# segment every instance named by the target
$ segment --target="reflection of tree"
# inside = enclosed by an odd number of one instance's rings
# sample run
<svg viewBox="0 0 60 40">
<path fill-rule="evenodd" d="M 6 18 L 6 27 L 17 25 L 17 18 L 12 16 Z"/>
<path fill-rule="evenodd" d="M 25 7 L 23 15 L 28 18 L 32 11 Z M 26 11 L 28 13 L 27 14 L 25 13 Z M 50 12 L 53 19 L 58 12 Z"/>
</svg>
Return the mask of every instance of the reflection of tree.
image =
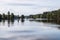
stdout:
<svg viewBox="0 0 60 40">
<path fill-rule="evenodd" d="M 25 16 L 23 15 L 21 15 L 21 19 L 24 20 Z"/>
<path fill-rule="evenodd" d="M 13 26 L 14 23 L 14 20 L 8 20 L 8 27 L 10 27 L 10 22 Z"/>
<path fill-rule="evenodd" d="M 14 20 L 11 20 L 11 24 L 13 25 L 14 24 Z"/>
<path fill-rule="evenodd" d="M 21 19 L 22 24 L 24 21 L 24 19 Z"/>
<path fill-rule="evenodd" d="M 57 28 L 60 29 L 60 27 Z"/>
<path fill-rule="evenodd" d="M 55 20 L 50 20 L 46 19 L 48 20 L 29 20 L 32 21 L 41 22 L 45 23 L 49 23 L 60 24 L 60 21 L 58 20 L 59 21 Z"/>
<path fill-rule="evenodd" d="M 5 25 L 5 20 L 1 20 L 3 21 L 3 25 Z"/>
<path fill-rule="evenodd" d="M 8 20 L 8 27 L 10 27 L 10 20 Z"/>
<path fill-rule="evenodd" d="M 19 20 L 21 19 L 16 20 L 18 21 L 19 24 Z"/>
<path fill-rule="evenodd" d="M 23 19 L 21 19 L 21 25 L 24 25 L 25 20 Z"/>
</svg>

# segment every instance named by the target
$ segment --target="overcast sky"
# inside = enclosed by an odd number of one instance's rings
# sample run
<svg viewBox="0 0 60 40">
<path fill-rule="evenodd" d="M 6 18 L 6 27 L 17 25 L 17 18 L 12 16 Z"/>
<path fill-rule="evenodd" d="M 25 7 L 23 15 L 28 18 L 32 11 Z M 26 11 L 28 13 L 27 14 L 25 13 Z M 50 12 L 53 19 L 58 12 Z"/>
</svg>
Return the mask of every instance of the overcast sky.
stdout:
<svg viewBox="0 0 60 40">
<path fill-rule="evenodd" d="M 7 11 L 13 12 L 15 14 L 20 15 L 24 14 L 24 15 L 37 14 L 47 11 L 49 11 L 56 10 L 60 8 L 60 0 L 0 0 L 0 13 L 7 13 Z"/>
</svg>

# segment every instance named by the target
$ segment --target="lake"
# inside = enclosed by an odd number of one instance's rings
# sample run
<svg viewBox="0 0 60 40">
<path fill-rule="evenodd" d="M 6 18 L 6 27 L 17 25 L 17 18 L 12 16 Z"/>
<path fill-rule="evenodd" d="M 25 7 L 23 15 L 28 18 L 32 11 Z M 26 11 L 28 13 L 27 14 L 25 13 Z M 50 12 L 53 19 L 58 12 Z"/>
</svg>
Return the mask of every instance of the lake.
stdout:
<svg viewBox="0 0 60 40">
<path fill-rule="evenodd" d="M 11 20 L 13 21 L 7 20 L 0 20 L 0 40 L 60 40 L 60 24 L 58 24 L 50 22 L 36 21 L 29 21 L 29 19 L 24 19 L 26 20 L 21 21 L 23 20 Z"/>
</svg>

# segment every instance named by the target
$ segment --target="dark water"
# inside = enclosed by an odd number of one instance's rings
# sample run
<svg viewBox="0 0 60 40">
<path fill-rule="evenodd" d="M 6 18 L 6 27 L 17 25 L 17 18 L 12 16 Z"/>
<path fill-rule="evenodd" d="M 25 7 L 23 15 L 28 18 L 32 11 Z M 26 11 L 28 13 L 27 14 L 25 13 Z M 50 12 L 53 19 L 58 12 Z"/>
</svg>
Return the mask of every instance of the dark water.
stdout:
<svg viewBox="0 0 60 40">
<path fill-rule="evenodd" d="M 46 21 L 29 21 L 29 19 L 25 19 L 27 20 L 0 20 L 0 40 L 60 40 L 60 25 L 55 23 L 50 22 L 45 20 Z"/>
</svg>

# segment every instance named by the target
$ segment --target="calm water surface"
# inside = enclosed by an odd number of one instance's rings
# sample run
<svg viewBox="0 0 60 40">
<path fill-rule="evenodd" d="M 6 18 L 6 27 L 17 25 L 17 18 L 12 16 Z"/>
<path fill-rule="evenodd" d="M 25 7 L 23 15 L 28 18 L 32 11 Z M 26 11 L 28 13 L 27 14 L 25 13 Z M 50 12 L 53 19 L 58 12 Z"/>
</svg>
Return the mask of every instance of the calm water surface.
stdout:
<svg viewBox="0 0 60 40">
<path fill-rule="evenodd" d="M 53 23 L 41 22 L 42 21 L 39 22 L 35 21 L 31 21 L 27 20 L 23 21 L 19 20 L 9 21 L 5 20 L 7 21 L 1 21 L 0 24 L 0 40 L 60 40 L 60 25 Z"/>
</svg>

